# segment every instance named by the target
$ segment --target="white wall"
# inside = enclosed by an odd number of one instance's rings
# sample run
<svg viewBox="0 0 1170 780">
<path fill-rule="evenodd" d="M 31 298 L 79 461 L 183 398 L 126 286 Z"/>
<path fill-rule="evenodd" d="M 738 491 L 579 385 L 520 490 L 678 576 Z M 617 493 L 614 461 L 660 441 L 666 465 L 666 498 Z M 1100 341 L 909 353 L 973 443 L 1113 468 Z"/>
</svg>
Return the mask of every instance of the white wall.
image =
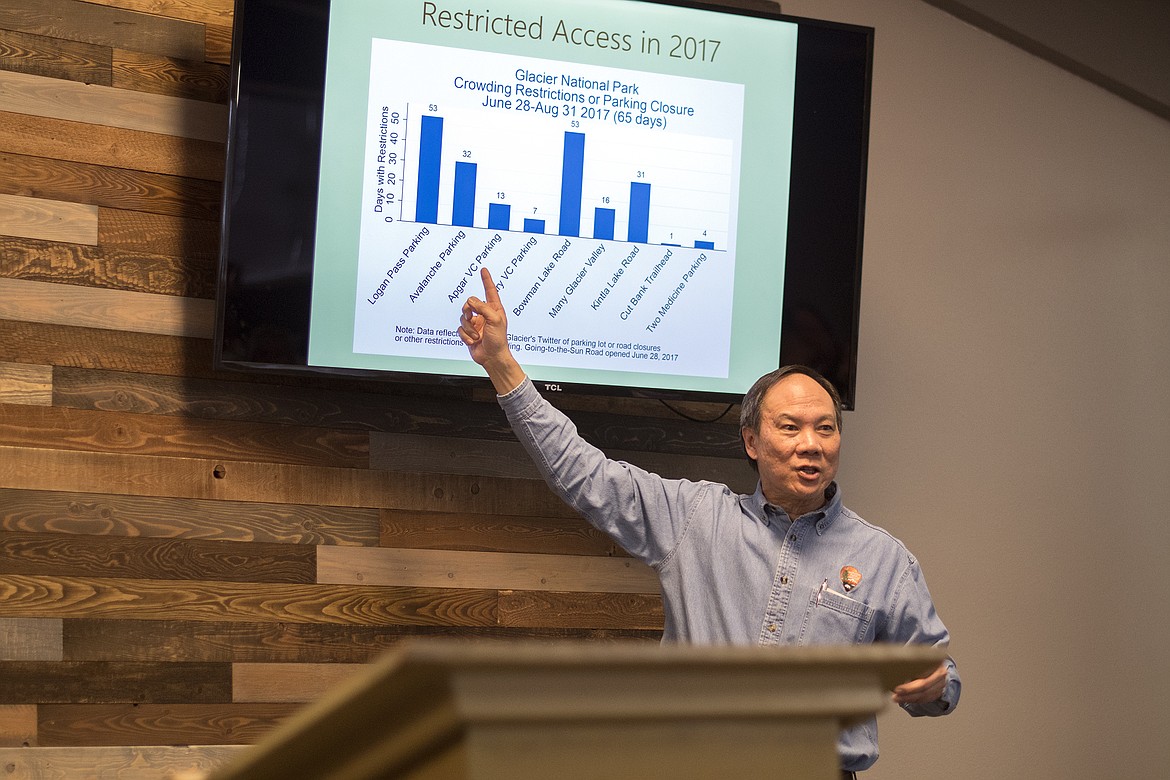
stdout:
<svg viewBox="0 0 1170 780">
<path fill-rule="evenodd" d="M 1170 123 L 916 0 L 783 0 L 784 12 L 875 26 L 876 43 L 857 411 L 847 415 L 841 480 L 848 505 L 907 541 L 923 564 L 965 681 L 964 700 L 952 717 L 913 720 L 895 710 L 881 717 L 883 758 L 866 778 L 1076 778 L 1166 776 L 1170 762 L 1170 268 Z"/>
</svg>

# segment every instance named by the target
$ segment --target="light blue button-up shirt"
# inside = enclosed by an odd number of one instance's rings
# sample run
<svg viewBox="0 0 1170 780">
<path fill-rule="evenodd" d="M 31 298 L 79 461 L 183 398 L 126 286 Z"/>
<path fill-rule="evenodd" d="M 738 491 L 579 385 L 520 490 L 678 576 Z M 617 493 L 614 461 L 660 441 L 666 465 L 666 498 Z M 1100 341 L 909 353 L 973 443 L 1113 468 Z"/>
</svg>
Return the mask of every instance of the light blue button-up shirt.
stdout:
<svg viewBox="0 0 1170 780">
<path fill-rule="evenodd" d="M 614 461 L 579 437 L 573 423 L 541 397 L 530 381 L 499 398 L 513 428 L 552 489 L 591 523 L 659 573 L 665 617 L 663 640 L 705 644 L 818 645 L 880 642 L 947 645 L 950 636 L 936 613 L 917 561 L 899 540 L 844 507 L 835 482 L 829 489 L 830 499 L 821 509 L 792 520 L 783 510 L 767 503 L 759 486 L 752 495 L 738 494 L 722 483 L 666 479 L 624 462 Z M 838 746 L 844 770 L 866 770 L 878 756 L 876 720 L 870 720 L 843 732 Z M 948 682 L 942 699 L 929 704 L 903 706 L 911 715 L 942 715 L 956 706 L 962 688 L 955 665 L 948 660 Z M 843 583 L 843 568 L 852 567 L 861 577 L 856 586 Z"/>
</svg>

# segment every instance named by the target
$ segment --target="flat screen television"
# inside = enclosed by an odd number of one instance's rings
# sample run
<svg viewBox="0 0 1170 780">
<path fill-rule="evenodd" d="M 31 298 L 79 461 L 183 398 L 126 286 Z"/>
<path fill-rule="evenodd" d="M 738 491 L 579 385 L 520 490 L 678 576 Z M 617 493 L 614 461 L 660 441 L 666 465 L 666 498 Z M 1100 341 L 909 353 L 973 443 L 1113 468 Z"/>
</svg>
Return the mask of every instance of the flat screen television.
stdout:
<svg viewBox="0 0 1170 780">
<path fill-rule="evenodd" d="M 243 370 L 372 376 L 398 382 L 486 383 L 456 334 L 461 304 L 471 294 L 483 295 L 478 269 L 488 267 L 508 313 L 511 345 L 530 376 L 545 392 L 608 393 L 703 401 L 736 401 L 757 377 L 787 362 L 811 365 L 836 383 L 848 408 L 854 405 L 873 31 L 869 28 L 675 0 L 500 0 L 473 4 L 424 0 L 237 0 L 215 343 L 216 366 Z"/>
</svg>

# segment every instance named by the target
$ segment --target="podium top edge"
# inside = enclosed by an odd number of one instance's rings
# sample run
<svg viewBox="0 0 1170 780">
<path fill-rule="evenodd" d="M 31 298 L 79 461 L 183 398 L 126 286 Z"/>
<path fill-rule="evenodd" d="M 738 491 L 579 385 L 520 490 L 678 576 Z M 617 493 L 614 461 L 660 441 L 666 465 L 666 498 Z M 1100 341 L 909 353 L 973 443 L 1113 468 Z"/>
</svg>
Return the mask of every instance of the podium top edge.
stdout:
<svg viewBox="0 0 1170 780">
<path fill-rule="evenodd" d="M 939 663 L 949 655 L 943 646 L 883 644 L 792 646 L 750 646 L 728 645 L 662 644 L 634 640 L 613 642 L 485 640 L 464 640 L 445 638 L 413 638 L 404 641 L 387 651 L 382 661 L 390 663 L 427 663 L 468 665 L 501 664 L 532 666 L 691 665 L 799 666 L 804 665 L 867 665 L 886 662 Z"/>
</svg>

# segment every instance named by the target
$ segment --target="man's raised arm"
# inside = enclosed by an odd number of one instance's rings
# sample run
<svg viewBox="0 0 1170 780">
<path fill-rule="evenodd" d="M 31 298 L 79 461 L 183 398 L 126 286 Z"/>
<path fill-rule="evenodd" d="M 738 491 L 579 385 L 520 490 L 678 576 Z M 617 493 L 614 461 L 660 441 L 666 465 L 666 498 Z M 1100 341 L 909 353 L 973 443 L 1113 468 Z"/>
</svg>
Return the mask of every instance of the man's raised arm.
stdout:
<svg viewBox="0 0 1170 780">
<path fill-rule="evenodd" d="M 507 319 L 505 310 L 491 275 L 486 267 L 481 267 L 481 275 L 486 301 L 471 295 L 463 305 L 458 332 L 462 341 L 467 345 L 471 358 L 485 369 L 497 393 L 502 396 L 519 386 L 525 378 L 525 373 L 510 351 L 507 336 Z"/>
</svg>

